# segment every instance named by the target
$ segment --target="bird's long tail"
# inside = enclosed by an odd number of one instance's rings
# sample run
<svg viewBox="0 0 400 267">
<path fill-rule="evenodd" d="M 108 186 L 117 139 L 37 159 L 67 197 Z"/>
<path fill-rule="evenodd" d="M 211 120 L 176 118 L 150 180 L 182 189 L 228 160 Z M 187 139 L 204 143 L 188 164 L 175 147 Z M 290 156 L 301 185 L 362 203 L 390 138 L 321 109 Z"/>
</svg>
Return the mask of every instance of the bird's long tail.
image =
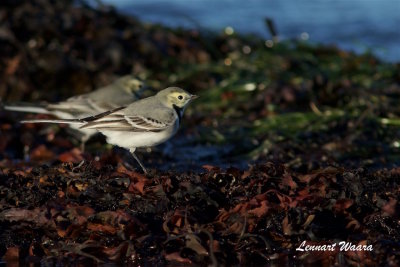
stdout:
<svg viewBox="0 0 400 267">
<path fill-rule="evenodd" d="M 4 108 L 5 110 L 14 111 L 31 113 L 46 114 L 51 114 L 51 112 L 46 109 L 46 108 L 38 106 L 27 106 L 9 105 L 5 105 Z"/>
<path fill-rule="evenodd" d="M 46 123 L 63 124 L 73 124 L 82 125 L 86 124 L 86 122 L 78 119 L 34 119 L 32 120 L 24 120 L 19 122 L 24 123 Z"/>
<path fill-rule="evenodd" d="M 115 112 L 125 108 L 124 106 L 122 107 L 116 108 L 93 116 L 85 117 L 87 118 L 75 119 L 42 119 L 24 120 L 20 122 L 23 123 L 46 123 L 65 124 L 70 124 L 79 125 L 82 127 L 81 128 L 91 122 L 104 117 Z"/>
</svg>

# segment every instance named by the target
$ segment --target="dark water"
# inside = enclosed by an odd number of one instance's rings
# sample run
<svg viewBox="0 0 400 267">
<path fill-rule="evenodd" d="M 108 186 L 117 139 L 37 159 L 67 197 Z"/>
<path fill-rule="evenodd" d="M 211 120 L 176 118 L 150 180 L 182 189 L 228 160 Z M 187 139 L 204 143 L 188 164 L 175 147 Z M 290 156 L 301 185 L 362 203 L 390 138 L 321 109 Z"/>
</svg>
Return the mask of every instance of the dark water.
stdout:
<svg viewBox="0 0 400 267">
<path fill-rule="evenodd" d="M 273 19 L 277 26 L 278 32 L 281 38 L 298 38 L 302 36 L 312 42 L 328 44 L 335 44 L 342 48 L 360 53 L 371 50 L 382 59 L 392 62 L 400 62 L 400 0 L 251 0 L 133 0 L 103 0 L 104 3 L 112 4 L 125 13 L 136 15 L 144 21 L 153 22 L 159 22 L 171 26 L 180 26 L 192 28 L 204 28 L 219 31 L 230 25 L 236 32 L 255 33 L 268 39 L 270 35 L 265 26 L 264 19 L 268 17 Z"/>
</svg>

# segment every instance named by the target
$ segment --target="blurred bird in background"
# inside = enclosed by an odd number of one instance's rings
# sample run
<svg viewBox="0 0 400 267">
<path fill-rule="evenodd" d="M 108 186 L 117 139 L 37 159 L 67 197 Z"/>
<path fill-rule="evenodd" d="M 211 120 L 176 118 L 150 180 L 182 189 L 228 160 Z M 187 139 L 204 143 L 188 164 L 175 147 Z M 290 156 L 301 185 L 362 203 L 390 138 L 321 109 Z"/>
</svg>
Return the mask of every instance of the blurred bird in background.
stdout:
<svg viewBox="0 0 400 267">
<path fill-rule="evenodd" d="M 125 75 L 106 86 L 97 89 L 89 93 L 84 94 L 71 97 L 66 100 L 57 103 L 29 104 L 11 104 L 3 106 L 5 110 L 32 113 L 52 115 L 60 119 L 80 119 L 96 115 L 119 107 L 128 105 L 140 98 L 146 87 L 144 83 L 132 75 Z M 84 151 L 85 143 L 94 135 L 99 132 L 93 129 L 82 129 L 78 126 L 70 123 L 69 127 L 74 130 L 81 143 L 81 150 Z"/>
</svg>

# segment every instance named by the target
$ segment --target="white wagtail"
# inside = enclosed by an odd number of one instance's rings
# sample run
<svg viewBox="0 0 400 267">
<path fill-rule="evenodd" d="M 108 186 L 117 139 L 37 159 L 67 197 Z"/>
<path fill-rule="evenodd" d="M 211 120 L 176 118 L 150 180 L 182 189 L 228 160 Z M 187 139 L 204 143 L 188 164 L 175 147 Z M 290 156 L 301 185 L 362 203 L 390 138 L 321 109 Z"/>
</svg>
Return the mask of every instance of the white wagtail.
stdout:
<svg viewBox="0 0 400 267">
<path fill-rule="evenodd" d="M 180 125 L 184 110 L 191 101 L 197 97 L 178 87 L 170 87 L 160 91 L 156 95 L 136 101 L 126 106 L 121 107 L 89 117 L 80 119 L 50 120 L 34 120 L 22 121 L 22 123 L 62 123 L 73 124 L 82 129 L 97 130 L 106 136 L 108 143 L 128 149 L 146 174 L 147 172 L 144 166 L 134 153 L 137 147 L 151 147 L 164 142 L 173 136 L 177 131 Z"/>
<path fill-rule="evenodd" d="M 56 103 L 38 105 L 34 106 L 30 105 L 5 105 L 4 109 L 12 111 L 26 112 L 52 115 L 61 119 L 79 119 L 91 116 L 119 107 L 128 105 L 139 98 L 142 88 L 144 88 L 144 83 L 131 75 L 127 75 L 115 80 L 113 83 L 86 94 L 74 96 L 64 101 Z M 78 131 L 81 140 L 82 150 L 86 142 L 90 137 L 97 133 L 97 131 L 93 129 L 85 129 L 71 123 L 70 128 Z"/>
</svg>

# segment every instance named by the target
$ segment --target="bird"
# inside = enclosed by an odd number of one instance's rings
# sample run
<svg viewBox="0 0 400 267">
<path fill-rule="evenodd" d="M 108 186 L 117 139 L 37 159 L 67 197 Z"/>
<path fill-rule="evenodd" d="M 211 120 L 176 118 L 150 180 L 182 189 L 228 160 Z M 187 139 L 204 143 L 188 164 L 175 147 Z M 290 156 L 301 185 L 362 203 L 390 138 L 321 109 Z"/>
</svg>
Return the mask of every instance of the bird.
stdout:
<svg viewBox="0 0 400 267">
<path fill-rule="evenodd" d="M 63 101 L 56 103 L 47 103 L 39 105 L 5 105 L 4 110 L 42 114 L 48 114 L 56 117 L 60 119 L 80 119 L 95 115 L 122 106 L 128 105 L 138 99 L 145 87 L 145 83 L 131 75 L 125 75 L 115 80 L 110 84 L 88 93 L 71 97 Z M 81 143 L 81 150 L 84 151 L 85 143 L 98 132 L 93 129 L 81 129 L 72 123 L 70 127 L 78 133 Z"/>
<path fill-rule="evenodd" d="M 198 97 L 198 96 L 189 93 L 183 89 L 178 87 L 169 87 L 160 91 L 155 95 L 138 100 L 126 106 L 122 106 L 96 115 L 78 119 L 38 120 L 30 120 L 22 121 L 22 123 L 62 123 L 73 124 L 82 130 L 96 130 L 102 133 L 106 137 L 107 143 L 127 149 L 138 163 L 142 169 L 144 173 L 148 173 L 146 169 L 135 153 L 136 148 L 145 147 L 151 147 L 163 143 L 175 135 L 181 123 L 184 111 L 190 102 Z"/>
</svg>

